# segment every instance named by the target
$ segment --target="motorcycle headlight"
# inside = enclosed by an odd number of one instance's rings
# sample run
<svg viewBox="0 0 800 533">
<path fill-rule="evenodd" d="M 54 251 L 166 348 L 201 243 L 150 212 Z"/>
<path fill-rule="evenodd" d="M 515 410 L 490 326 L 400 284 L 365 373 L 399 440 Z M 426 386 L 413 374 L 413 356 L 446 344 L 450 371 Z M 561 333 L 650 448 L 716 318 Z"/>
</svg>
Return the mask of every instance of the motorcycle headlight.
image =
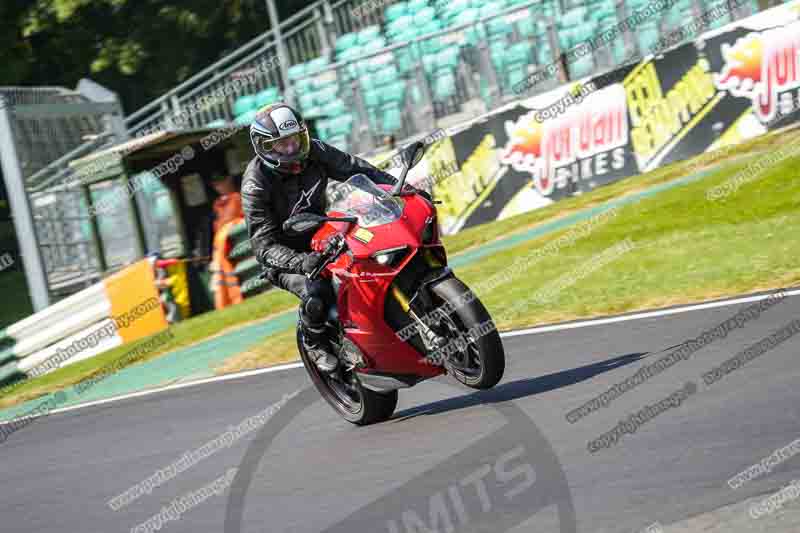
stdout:
<svg viewBox="0 0 800 533">
<path fill-rule="evenodd" d="M 371 257 L 378 263 L 385 266 L 395 266 L 402 261 L 402 260 L 406 255 L 407 247 L 405 246 L 383 250 L 374 253 Z"/>
</svg>

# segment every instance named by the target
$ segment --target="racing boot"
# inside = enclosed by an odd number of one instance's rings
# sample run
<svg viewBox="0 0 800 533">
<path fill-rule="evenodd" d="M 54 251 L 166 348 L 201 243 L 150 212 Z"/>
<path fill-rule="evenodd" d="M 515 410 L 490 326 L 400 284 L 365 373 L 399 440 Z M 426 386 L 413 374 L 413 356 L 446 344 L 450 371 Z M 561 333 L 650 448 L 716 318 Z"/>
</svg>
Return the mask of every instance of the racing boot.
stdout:
<svg viewBox="0 0 800 533">
<path fill-rule="evenodd" d="M 324 329 L 320 328 L 318 329 L 301 322 L 303 331 L 303 345 L 306 352 L 315 363 L 319 371 L 326 374 L 334 372 L 337 368 L 339 363 L 338 359 L 332 352 L 331 346 L 324 333 Z"/>
</svg>

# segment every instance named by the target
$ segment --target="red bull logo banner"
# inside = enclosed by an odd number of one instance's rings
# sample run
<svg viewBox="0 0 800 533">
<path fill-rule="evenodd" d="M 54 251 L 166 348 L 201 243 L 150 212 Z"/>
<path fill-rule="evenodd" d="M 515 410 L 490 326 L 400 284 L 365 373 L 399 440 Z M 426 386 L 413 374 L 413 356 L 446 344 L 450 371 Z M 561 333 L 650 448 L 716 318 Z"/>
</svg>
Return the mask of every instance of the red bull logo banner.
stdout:
<svg viewBox="0 0 800 533">
<path fill-rule="evenodd" d="M 794 111 L 800 107 L 800 22 L 796 21 L 785 26 L 747 34 L 736 39 L 735 44 L 722 43 L 721 48 L 724 64 L 722 71 L 716 78 L 715 84 L 719 89 L 728 91 L 733 95 L 750 99 L 756 117 L 763 123 L 769 123 L 779 115 L 784 115 Z"/>
<path fill-rule="evenodd" d="M 500 162 L 509 166 L 518 172 L 528 174 L 537 191 L 544 196 L 551 196 L 556 189 L 565 189 L 570 182 L 593 181 L 597 178 L 608 177 L 624 169 L 625 163 L 625 149 L 629 140 L 626 96 L 623 87 L 617 84 L 591 93 L 579 104 L 573 106 L 562 115 L 542 122 L 537 116 L 541 113 L 534 109 L 515 120 L 506 120 L 504 127 L 508 139 L 500 155 Z"/>
</svg>

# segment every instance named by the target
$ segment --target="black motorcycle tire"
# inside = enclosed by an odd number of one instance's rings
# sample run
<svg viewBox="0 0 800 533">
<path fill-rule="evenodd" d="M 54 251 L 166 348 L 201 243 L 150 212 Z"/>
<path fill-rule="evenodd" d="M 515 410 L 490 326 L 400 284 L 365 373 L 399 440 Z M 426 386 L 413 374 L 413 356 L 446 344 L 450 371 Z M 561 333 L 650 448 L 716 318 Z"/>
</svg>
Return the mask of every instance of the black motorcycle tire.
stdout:
<svg viewBox="0 0 800 533">
<path fill-rule="evenodd" d="M 323 376 L 306 352 L 303 346 L 301 328 L 297 327 L 297 343 L 303 364 L 313 383 L 321 395 L 334 410 L 347 421 L 360 426 L 368 425 L 382 422 L 390 419 L 394 412 L 398 401 L 398 391 L 394 390 L 383 393 L 376 392 L 366 388 L 356 378 L 356 387 L 359 398 L 359 409 L 349 408 L 332 389 L 328 379 Z"/>
<path fill-rule="evenodd" d="M 482 324 L 486 324 L 491 320 L 491 316 L 477 296 L 466 298 L 467 293 L 471 292 L 469 288 L 456 277 L 449 277 L 430 287 L 440 304 L 451 304 L 447 307 L 454 307 L 453 315 L 457 318 L 458 326 L 462 333 Z M 473 377 L 453 370 L 449 371 L 458 381 L 474 389 L 488 389 L 493 387 L 502 379 L 505 368 L 505 354 L 501 338 L 496 328 L 492 326 L 490 332 L 477 338 L 475 342 L 481 365 L 480 373 Z M 467 303 L 461 304 L 465 299 Z"/>
</svg>

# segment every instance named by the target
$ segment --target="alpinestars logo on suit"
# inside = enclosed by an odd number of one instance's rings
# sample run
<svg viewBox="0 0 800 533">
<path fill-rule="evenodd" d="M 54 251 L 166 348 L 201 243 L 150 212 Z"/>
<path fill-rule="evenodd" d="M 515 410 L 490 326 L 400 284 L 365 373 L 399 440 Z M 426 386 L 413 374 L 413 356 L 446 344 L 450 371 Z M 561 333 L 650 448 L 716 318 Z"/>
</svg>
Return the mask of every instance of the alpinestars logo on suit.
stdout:
<svg viewBox="0 0 800 533">
<path fill-rule="evenodd" d="M 293 208 L 289 216 L 301 213 L 307 209 L 311 206 L 311 199 L 313 196 L 321 181 L 317 181 L 317 183 L 307 192 L 303 191 L 299 199 Z"/>
</svg>

